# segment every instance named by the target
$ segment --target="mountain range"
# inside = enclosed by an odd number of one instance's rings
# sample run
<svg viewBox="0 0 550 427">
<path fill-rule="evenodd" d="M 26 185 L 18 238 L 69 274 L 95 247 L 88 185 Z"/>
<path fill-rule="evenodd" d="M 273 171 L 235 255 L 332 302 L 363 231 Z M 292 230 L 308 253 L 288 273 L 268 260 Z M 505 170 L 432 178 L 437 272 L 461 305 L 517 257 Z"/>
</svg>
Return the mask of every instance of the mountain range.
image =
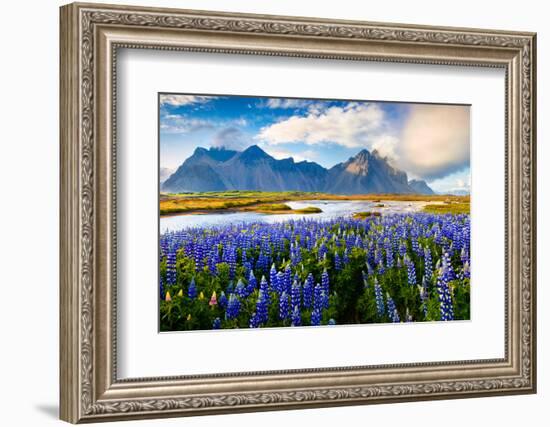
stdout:
<svg viewBox="0 0 550 427">
<path fill-rule="evenodd" d="M 314 162 L 306 161 L 295 162 L 292 158 L 278 160 L 268 154 L 255 144 L 242 151 L 220 148 L 196 148 L 193 154 L 182 163 L 173 174 L 161 184 L 161 191 L 171 193 L 238 190 L 277 191 L 312 191 L 339 194 L 367 194 L 371 193 L 410 194 L 434 194 L 433 190 L 423 180 L 408 180 L 407 173 L 392 166 L 389 161 L 375 150 L 371 152 L 364 149 L 346 161 L 327 169 Z"/>
</svg>

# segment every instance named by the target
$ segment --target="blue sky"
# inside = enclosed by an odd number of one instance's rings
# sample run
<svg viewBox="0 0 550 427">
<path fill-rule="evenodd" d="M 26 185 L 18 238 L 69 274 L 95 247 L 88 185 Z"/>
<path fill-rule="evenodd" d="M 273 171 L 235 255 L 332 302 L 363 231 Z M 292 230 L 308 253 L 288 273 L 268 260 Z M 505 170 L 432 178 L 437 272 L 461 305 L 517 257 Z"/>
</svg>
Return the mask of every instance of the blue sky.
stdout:
<svg viewBox="0 0 550 427">
<path fill-rule="evenodd" d="M 353 156 L 362 149 L 377 150 L 386 157 L 397 167 L 406 171 L 410 178 L 424 179 L 438 191 L 469 190 L 469 107 L 382 102 L 224 96 L 160 94 L 160 167 L 174 170 L 199 147 L 224 147 L 241 151 L 254 143 L 276 158 L 293 157 L 295 161 L 308 160 L 329 168 Z"/>
</svg>

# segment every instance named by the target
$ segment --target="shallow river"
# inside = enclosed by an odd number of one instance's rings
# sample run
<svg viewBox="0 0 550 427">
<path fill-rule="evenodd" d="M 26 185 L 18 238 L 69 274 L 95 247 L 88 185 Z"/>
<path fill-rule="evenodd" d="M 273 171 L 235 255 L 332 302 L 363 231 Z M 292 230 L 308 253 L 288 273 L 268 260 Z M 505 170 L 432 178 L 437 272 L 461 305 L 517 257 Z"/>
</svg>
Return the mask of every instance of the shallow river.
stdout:
<svg viewBox="0 0 550 427">
<path fill-rule="evenodd" d="M 312 206 L 320 208 L 323 212 L 315 214 L 268 214 L 253 212 L 239 212 L 196 214 L 186 214 L 170 216 L 164 216 L 160 218 L 160 232 L 179 230 L 188 227 L 222 225 L 231 223 L 254 222 L 260 221 L 270 223 L 281 222 L 286 220 L 303 218 L 328 219 L 350 215 L 357 212 L 371 211 L 383 214 L 417 212 L 428 203 L 421 201 L 382 201 L 383 207 L 376 207 L 381 202 L 363 201 L 308 200 L 287 202 L 285 203 L 293 209 L 299 209 Z"/>
</svg>

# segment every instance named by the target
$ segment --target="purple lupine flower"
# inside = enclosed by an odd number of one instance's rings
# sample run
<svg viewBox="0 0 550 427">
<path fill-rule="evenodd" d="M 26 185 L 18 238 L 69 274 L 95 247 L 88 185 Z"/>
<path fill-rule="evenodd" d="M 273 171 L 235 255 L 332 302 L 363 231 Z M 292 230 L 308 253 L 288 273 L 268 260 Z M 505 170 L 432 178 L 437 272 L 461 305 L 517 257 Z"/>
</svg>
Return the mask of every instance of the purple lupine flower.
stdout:
<svg viewBox="0 0 550 427">
<path fill-rule="evenodd" d="M 240 312 L 240 302 L 236 295 L 234 294 L 230 294 L 228 302 L 226 312 L 226 319 L 230 320 L 233 319 L 237 318 Z"/>
<path fill-rule="evenodd" d="M 278 274 L 274 262 L 271 267 L 269 275 L 270 279 L 270 289 L 274 291 L 278 291 L 279 290 L 278 281 Z"/>
<path fill-rule="evenodd" d="M 463 274 L 464 278 L 470 279 L 470 266 L 468 261 L 466 261 L 463 266 Z"/>
<path fill-rule="evenodd" d="M 307 308 L 311 308 L 313 303 L 313 295 L 314 281 L 313 274 L 309 273 L 304 284 L 303 289 L 303 297 L 304 307 Z"/>
<path fill-rule="evenodd" d="M 220 329 L 221 327 L 221 321 L 219 317 L 216 317 L 213 322 L 212 329 Z"/>
<path fill-rule="evenodd" d="M 392 322 L 394 323 L 398 323 L 400 322 L 400 318 L 395 304 L 393 300 L 389 295 L 390 294 L 386 294 L 388 313 Z"/>
<path fill-rule="evenodd" d="M 257 281 L 253 271 L 251 270 L 249 274 L 248 284 L 247 287 L 247 292 L 249 296 L 256 288 L 257 286 Z"/>
<path fill-rule="evenodd" d="M 379 275 L 383 275 L 385 273 L 385 269 L 384 265 L 381 260 L 378 265 L 377 271 Z"/>
<path fill-rule="evenodd" d="M 291 321 L 291 325 L 294 326 L 301 326 L 301 313 L 298 306 L 294 306 L 294 308 L 292 312 Z"/>
<path fill-rule="evenodd" d="M 161 300 L 164 300 L 165 298 L 165 292 L 162 275 L 159 278 L 159 295 Z"/>
<path fill-rule="evenodd" d="M 194 248 L 195 271 L 198 272 L 202 269 L 203 265 L 203 256 L 204 256 L 201 244 L 196 244 Z"/>
<path fill-rule="evenodd" d="M 188 296 L 190 299 L 194 299 L 196 298 L 198 293 L 196 287 L 195 280 L 194 276 L 191 280 L 191 281 L 188 288 Z"/>
<path fill-rule="evenodd" d="M 416 272 L 414 263 L 407 255 L 405 258 L 405 263 L 407 267 L 407 276 L 408 284 L 412 286 L 416 286 L 417 282 L 416 281 Z"/>
<path fill-rule="evenodd" d="M 383 244 L 384 242 L 384 246 L 386 257 L 386 266 L 388 269 L 393 267 L 394 265 L 394 259 L 391 241 L 387 238 L 385 238 Z"/>
<path fill-rule="evenodd" d="M 342 268 L 342 263 L 339 255 L 338 252 L 335 252 L 334 255 L 334 267 L 336 271 L 340 271 Z"/>
<path fill-rule="evenodd" d="M 349 253 L 347 247 L 344 251 L 343 257 L 343 261 L 344 265 L 350 264 L 349 263 Z"/>
<path fill-rule="evenodd" d="M 265 276 L 262 276 L 260 283 L 260 290 L 263 294 L 267 304 L 271 303 L 270 302 L 269 290 L 267 281 L 265 278 Z"/>
<path fill-rule="evenodd" d="M 427 246 L 424 250 L 424 276 L 428 282 L 429 281 L 430 281 L 432 277 L 432 258 L 430 249 Z"/>
<path fill-rule="evenodd" d="M 315 309 L 311 312 L 311 316 L 310 325 L 313 326 L 319 326 L 321 323 L 321 313 L 319 309 Z"/>
<path fill-rule="evenodd" d="M 175 250 L 171 250 L 167 253 L 166 260 L 166 283 L 170 286 L 175 284 L 176 282 L 176 255 Z"/>
<path fill-rule="evenodd" d="M 327 298 L 327 302 L 330 291 L 330 285 L 328 272 L 325 268 L 324 270 L 321 277 L 321 285 L 324 292 Z M 328 308 L 328 306 L 324 308 Z"/>
<path fill-rule="evenodd" d="M 241 298 L 246 298 L 248 295 L 247 290 L 244 284 L 240 278 L 239 277 L 235 290 L 236 294 Z"/>
<path fill-rule="evenodd" d="M 228 301 L 224 291 L 222 291 L 218 299 L 218 305 L 223 309 L 225 309 L 227 307 Z"/>
<path fill-rule="evenodd" d="M 256 305 L 256 314 L 258 323 L 261 324 L 268 322 L 268 297 L 260 288 Z"/>
<path fill-rule="evenodd" d="M 401 240 L 400 242 L 398 251 L 400 256 L 403 257 L 407 252 L 407 248 L 406 244 L 404 240 Z"/>
<path fill-rule="evenodd" d="M 422 286 L 418 286 L 422 307 L 422 311 L 423 311 L 425 317 L 427 317 L 427 310 L 428 292 L 428 288 L 427 283 L 425 277 L 423 280 L 423 284 Z"/>
<path fill-rule="evenodd" d="M 280 294 L 284 291 L 285 285 L 285 276 L 283 272 L 281 271 L 280 270 L 277 274 L 276 286 L 275 290 Z"/>
<path fill-rule="evenodd" d="M 279 302 L 279 317 L 281 320 L 285 320 L 289 318 L 290 316 L 290 310 L 289 297 L 287 293 L 283 291 L 280 297 Z"/>
<path fill-rule="evenodd" d="M 323 260 L 328 250 L 324 242 L 324 240 L 319 247 L 318 252 L 318 258 L 320 261 Z"/>
<path fill-rule="evenodd" d="M 291 291 L 292 281 L 292 272 L 289 264 L 285 267 L 284 274 L 284 282 L 283 280 L 284 286 L 284 290 L 288 295 Z"/>
<path fill-rule="evenodd" d="M 449 290 L 450 272 L 449 267 L 450 267 L 447 263 L 447 258 L 444 257 L 441 268 L 440 268 L 437 280 L 437 287 L 438 297 L 440 305 L 440 320 L 445 321 L 449 321 L 454 320 L 454 312 L 450 289 Z"/>
<path fill-rule="evenodd" d="M 301 291 L 300 286 L 297 280 L 294 280 L 293 284 L 291 288 L 291 306 L 295 308 L 296 307 L 300 308 L 301 306 Z"/>
<path fill-rule="evenodd" d="M 314 289 L 313 305 L 315 310 L 316 308 L 320 310 L 323 308 L 324 304 L 324 292 L 322 287 L 318 282 Z"/>
<path fill-rule="evenodd" d="M 385 312 L 385 307 L 384 300 L 381 287 L 378 281 L 375 276 L 374 283 L 375 297 L 376 301 L 377 313 L 380 317 L 384 316 Z"/>
</svg>

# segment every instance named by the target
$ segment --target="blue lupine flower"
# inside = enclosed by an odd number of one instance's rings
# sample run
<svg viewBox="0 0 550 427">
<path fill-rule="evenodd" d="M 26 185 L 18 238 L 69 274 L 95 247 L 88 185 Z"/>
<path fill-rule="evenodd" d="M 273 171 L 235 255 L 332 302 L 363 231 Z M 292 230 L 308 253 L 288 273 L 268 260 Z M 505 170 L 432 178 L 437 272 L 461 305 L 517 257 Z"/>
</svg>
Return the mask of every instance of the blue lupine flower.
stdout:
<svg viewBox="0 0 550 427">
<path fill-rule="evenodd" d="M 407 248 L 406 244 L 404 240 L 401 240 L 399 245 L 399 249 L 398 251 L 400 256 L 403 257 L 407 252 Z"/>
<path fill-rule="evenodd" d="M 300 308 L 301 306 L 301 291 L 299 283 L 295 279 L 294 281 L 291 290 L 291 306 L 295 308 Z"/>
<path fill-rule="evenodd" d="M 325 295 L 325 297 L 324 308 L 328 308 L 329 304 L 329 299 L 328 299 L 330 292 L 330 287 L 328 271 L 325 269 L 324 270 L 321 277 L 321 283 L 322 289 Z"/>
<path fill-rule="evenodd" d="M 276 286 L 275 289 L 279 294 L 283 292 L 285 288 L 285 276 L 283 272 L 281 271 L 280 270 L 277 274 Z"/>
<path fill-rule="evenodd" d="M 311 308 L 313 303 L 313 293 L 314 281 L 313 274 L 309 273 L 304 284 L 303 291 L 303 299 L 304 307 L 307 308 Z"/>
<path fill-rule="evenodd" d="M 283 292 L 280 297 L 279 306 L 279 317 L 281 320 L 285 320 L 289 318 L 290 316 L 290 310 L 289 297 L 287 293 L 283 291 Z"/>
<path fill-rule="evenodd" d="M 450 278 L 449 269 L 450 266 L 447 264 L 447 260 L 444 256 L 443 262 L 438 275 L 437 282 L 437 287 L 438 297 L 440 305 L 440 320 L 445 321 L 449 321 L 454 320 L 454 312 L 452 300 L 449 285 Z"/>
<path fill-rule="evenodd" d="M 175 251 L 169 251 L 166 257 L 166 281 L 168 285 L 174 285 L 176 282 L 176 255 Z"/>
<path fill-rule="evenodd" d="M 342 268 L 342 263 L 339 255 L 338 252 L 335 252 L 334 255 L 334 267 L 336 271 L 340 271 Z"/>
<path fill-rule="evenodd" d="M 310 322 L 311 326 L 319 326 L 321 323 L 321 313 L 319 309 L 314 309 L 311 313 L 311 320 Z"/>
<path fill-rule="evenodd" d="M 234 294 L 230 294 L 228 302 L 226 312 L 226 319 L 230 320 L 233 319 L 237 318 L 240 312 L 240 302 L 236 295 Z"/>
<path fill-rule="evenodd" d="M 343 262 L 345 265 L 349 264 L 349 253 L 347 247 L 344 251 L 343 258 Z"/>
<path fill-rule="evenodd" d="M 279 288 L 278 283 L 278 276 L 276 268 L 274 262 L 271 267 L 269 276 L 270 278 L 270 286 L 271 290 L 278 291 Z"/>
<path fill-rule="evenodd" d="M 392 322 L 394 323 L 398 323 L 400 322 L 400 318 L 395 304 L 393 300 L 389 295 L 390 294 L 386 294 L 387 301 L 388 313 Z"/>
<path fill-rule="evenodd" d="M 422 286 L 418 286 L 420 297 L 422 305 L 422 310 L 426 318 L 428 313 L 427 311 L 428 291 L 428 285 L 427 280 L 424 276 L 423 280 L 423 284 Z"/>
<path fill-rule="evenodd" d="M 271 303 L 270 302 L 269 290 L 267 280 L 266 282 L 265 276 L 262 276 L 260 283 L 260 291 L 262 292 L 267 304 Z"/>
<path fill-rule="evenodd" d="M 384 246 L 386 257 L 386 267 L 388 268 L 392 268 L 394 264 L 394 258 L 392 249 L 392 245 L 391 241 L 387 238 L 385 238 L 383 244 L 384 242 Z"/>
<path fill-rule="evenodd" d="M 318 258 L 319 260 L 323 260 L 328 250 L 324 242 L 322 242 L 319 248 L 318 253 Z"/>
<path fill-rule="evenodd" d="M 298 306 L 294 306 L 294 308 L 292 312 L 291 323 L 292 326 L 300 326 L 301 324 L 301 313 Z"/>
<path fill-rule="evenodd" d="M 275 224 L 257 222 L 208 227 L 192 227 L 162 234 L 159 241 L 161 261 L 166 262 L 166 270 L 159 281 L 159 291 L 161 295 L 177 287 L 171 294 L 177 293 L 181 288 L 181 280 L 194 269 L 198 270 L 194 285 L 188 284 L 187 295 L 195 298 L 207 289 L 211 292 L 211 282 L 218 290 L 218 306 L 226 312 L 230 301 L 221 292 L 232 298 L 230 313 L 233 308 L 233 299 L 249 307 L 247 300 L 251 295 L 259 296 L 258 287 L 263 290 L 259 306 L 265 305 L 265 317 L 255 312 L 248 321 L 251 326 L 277 325 L 278 319 L 266 319 L 270 301 L 274 295 L 280 306 L 280 296 L 284 291 L 289 299 L 290 323 L 296 323 L 298 319 L 292 320 L 296 306 L 301 319 L 306 313 L 313 314 L 313 319 L 324 316 L 332 289 L 325 285 L 325 277 L 335 280 L 352 255 L 357 259 L 359 255 L 363 256 L 365 272 L 360 272 L 364 287 L 373 285 L 377 304 L 376 311 L 383 314 L 377 320 L 396 320 L 401 312 L 404 321 L 410 320 L 405 307 L 400 305 L 398 312 L 387 309 L 383 288 L 377 283 L 382 277 L 385 282 L 397 279 L 389 269 L 406 268 L 408 284 L 412 285 L 422 282 L 419 292 L 421 304 L 419 320 L 426 318 L 428 297 L 432 289 L 437 291 L 444 318 L 455 318 L 451 312 L 455 286 L 460 286 L 470 277 L 470 220 L 468 215 L 435 215 L 419 213 L 415 214 L 390 214 L 363 220 L 349 218 L 335 218 L 318 221 L 310 219 L 290 220 Z M 221 283 L 217 277 L 219 265 L 222 261 L 229 266 L 230 283 Z M 321 293 L 315 291 L 315 274 L 320 274 Z M 421 278 L 416 276 L 419 264 L 423 273 Z M 262 273 L 268 278 L 257 286 Z M 270 265 L 277 276 L 272 281 Z M 199 289 L 198 283 L 208 286 L 204 289 Z M 177 264 L 181 260 L 181 277 Z M 190 301 L 186 298 L 180 301 L 185 304 Z M 395 304 L 392 299 L 387 305 Z"/>
<path fill-rule="evenodd" d="M 284 286 L 284 290 L 288 295 L 291 291 L 292 281 L 292 272 L 289 264 L 285 267 L 284 274 L 284 282 L 283 280 Z"/>
<path fill-rule="evenodd" d="M 374 286 L 376 303 L 377 311 L 378 316 L 382 317 L 385 313 L 385 307 L 384 300 L 381 287 L 376 278 L 374 280 Z"/>
<path fill-rule="evenodd" d="M 198 293 L 197 290 L 195 282 L 195 278 L 193 277 L 191 280 L 191 281 L 188 288 L 188 296 L 190 299 L 194 299 L 196 298 Z"/>
<path fill-rule="evenodd" d="M 222 291 L 218 299 L 218 305 L 223 309 L 227 308 L 228 300 L 224 292 L 225 291 Z"/>
<path fill-rule="evenodd" d="M 236 294 L 241 298 L 246 298 L 248 295 L 247 290 L 244 284 L 240 278 L 239 277 L 235 290 Z"/>
<path fill-rule="evenodd" d="M 385 273 L 385 269 L 384 265 L 381 260 L 378 265 L 378 274 L 383 275 Z"/>
<path fill-rule="evenodd" d="M 221 321 L 219 317 L 216 317 L 213 322 L 212 329 L 220 329 L 221 327 Z"/>
<path fill-rule="evenodd" d="M 430 281 L 432 277 L 432 258 L 430 249 L 427 246 L 424 250 L 424 276 L 428 282 L 429 281 Z"/>
<path fill-rule="evenodd" d="M 468 261 L 466 261 L 463 265 L 463 274 L 464 278 L 470 279 L 470 266 Z"/>
<path fill-rule="evenodd" d="M 252 328 L 258 328 L 260 325 L 259 317 L 256 312 L 250 317 L 249 323 L 249 327 Z"/>
<path fill-rule="evenodd" d="M 405 258 L 405 263 L 407 267 L 407 272 L 408 284 L 412 286 L 416 286 L 416 272 L 414 263 L 407 255 Z"/>
<path fill-rule="evenodd" d="M 257 301 L 256 306 L 256 310 L 257 322 L 260 324 L 266 323 L 268 320 L 268 296 L 261 290 L 260 290 Z"/>
<path fill-rule="evenodd" d="M 249 296 L 256 288 L 257 286 L 257 280 L 255 276 L 253 271 L 251 270 L 249 274 L 248 284 L 247 287 L 247 292 Z"/>
<path fill-rule="evenodd" d="M 314 291 L 314 296 L 313 301 L 314 309 L 316 308 L 320 310 L 323 308 L 324 304 L 324 292 L 322 287 L 319 283 L 315 286 Z"/>
</svg>

